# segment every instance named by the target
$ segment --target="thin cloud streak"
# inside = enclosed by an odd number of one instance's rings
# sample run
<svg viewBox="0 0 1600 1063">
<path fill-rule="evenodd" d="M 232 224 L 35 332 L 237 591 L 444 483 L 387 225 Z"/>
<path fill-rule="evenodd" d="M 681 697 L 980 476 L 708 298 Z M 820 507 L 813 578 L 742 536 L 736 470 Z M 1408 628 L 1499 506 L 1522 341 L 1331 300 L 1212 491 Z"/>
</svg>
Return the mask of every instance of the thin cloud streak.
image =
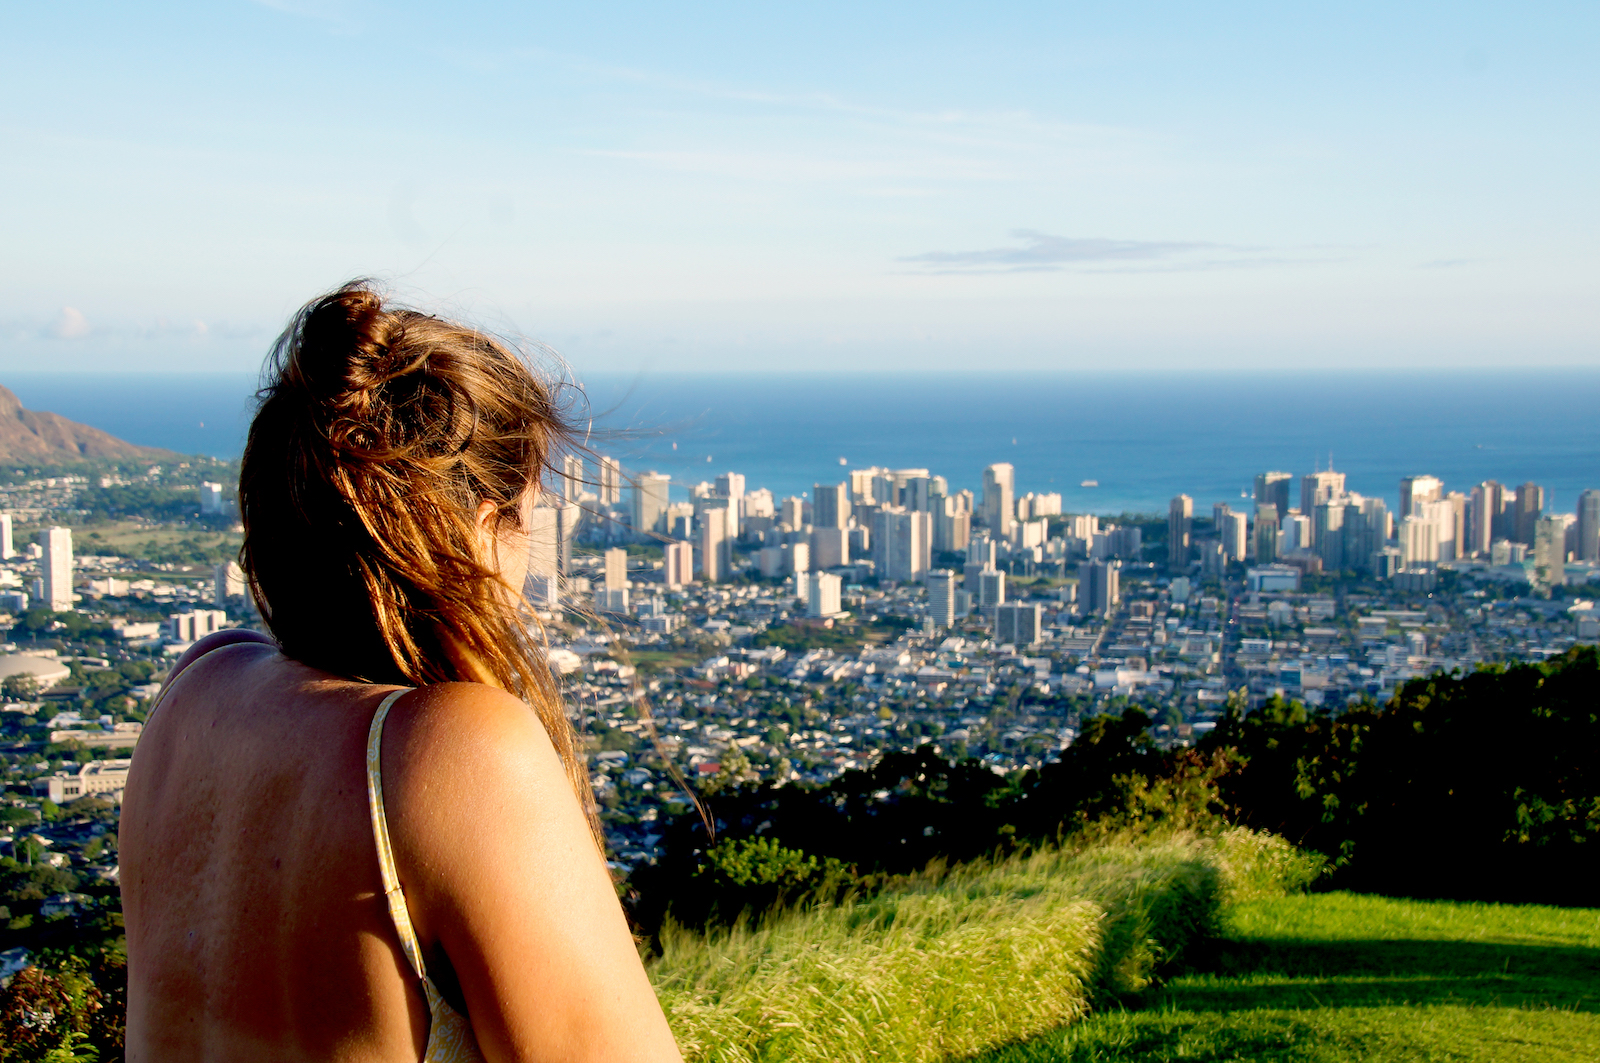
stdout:
<svg viewBox="0 0 1600 1063">
<path fill-rule="evenodd" d="M 1035 230 L 1014 230 L 1011 235 L 1025 242 L 1023 246 L 960 252 L 927 252 L 897 260 L 926 267 L 922 269 L 899 271 L 901 275 L 983 275 L 1052 272 L 1099 274 L 1168 273 L 1286 267 L 1347 261 L 1347 257 L 1318 256 L 1303 259 L 1264 248 L 1193 241 L 1150 241 L 1061 237 Z"/>
<path fill-rule="evenodd" d="M 933 267 L 928 272 L 1029 272 L 1059 270 L 1069 265 L 1093 263 L 1154 261 L 1192 253 L 1239 249 L 1208 242 L 1178 241 L 1145 241 L 1120 239 L 1063 237 L 1028 229 L 1012 230 L 1011 235 L 1024 243 L 1022 247 L 1006 247 L 969 251 L 933 251 L 902 257 L 899 261 Z"/>
</svg>

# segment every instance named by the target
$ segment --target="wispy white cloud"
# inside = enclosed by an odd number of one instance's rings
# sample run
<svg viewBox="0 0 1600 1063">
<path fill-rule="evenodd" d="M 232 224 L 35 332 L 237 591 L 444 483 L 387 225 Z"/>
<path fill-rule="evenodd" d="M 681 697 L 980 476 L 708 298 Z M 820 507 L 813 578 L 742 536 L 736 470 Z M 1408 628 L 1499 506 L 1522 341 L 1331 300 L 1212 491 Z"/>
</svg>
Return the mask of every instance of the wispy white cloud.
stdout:
<svg viewBox="0 0 1600 1063">
<path fill-rule="evenodd" d="M 64 305 L 50 329 L 50 333 L 57 338 L 70 340 L 82 338 L 90 332 L 91 328 L 87 317 L 78 309 Z"/>
<path fill-rule="evenodd" d="M 1166 268 L 1214 268 L 1218 264 L 1217 253 L 1233 253 L 1252 250 L 1208 242 L 1186 241 L 1156 241 L 1058 236 L 1036 230 L 1020 229 L 1011 233 L 1022 245 L 967 251 L 931 251 L 903 257 L 898 261 L 924 267 L 927 273 L 979 273 L 1056 271 L 1076 267 L 1104 267 L 1110 264 L 1161 263 Z"/>
</svg>

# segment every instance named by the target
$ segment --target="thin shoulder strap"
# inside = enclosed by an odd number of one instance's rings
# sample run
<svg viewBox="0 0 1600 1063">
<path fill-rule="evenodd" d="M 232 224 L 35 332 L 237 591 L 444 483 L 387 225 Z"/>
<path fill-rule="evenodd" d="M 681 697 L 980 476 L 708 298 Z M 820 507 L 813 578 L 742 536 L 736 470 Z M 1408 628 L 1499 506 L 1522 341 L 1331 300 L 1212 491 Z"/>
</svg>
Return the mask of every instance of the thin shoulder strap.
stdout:
<svg viewBox="0 0 1600 1063">
<path fill-rule="evenodd" d="M 368 802 L 382 879 L 390 914 L 404 951 L 417 977 L 426 981 L 426 970 L 397 873 L 385 814 L 380 762 L 380 749 L 385 718 L 396 701 L 413 688 L 404 688 L 393 692 L 383 699 L 374 716 L 369 732 L 366 761 Z"/>
</svg>

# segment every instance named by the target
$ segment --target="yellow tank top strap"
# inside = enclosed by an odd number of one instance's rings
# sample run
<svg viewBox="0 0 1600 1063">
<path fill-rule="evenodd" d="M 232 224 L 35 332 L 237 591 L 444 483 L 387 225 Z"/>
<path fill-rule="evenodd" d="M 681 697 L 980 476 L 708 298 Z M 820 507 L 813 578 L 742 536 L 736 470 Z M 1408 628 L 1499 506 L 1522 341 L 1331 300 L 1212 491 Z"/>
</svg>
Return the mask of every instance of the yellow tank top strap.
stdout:
<svg viewBox="0 0 1600 1063">
<path fill-rule="evenodd" d="M 368 802 L 382 880 L 391 917 L 410 965 L 419 979 L 426 979 L 426 969 L 410 918 L 396 868 L 385 813 L 380 761 L 380 752 L 384 722 L 393 704 L 411 688 L 404 688 L 393 692 L 383 699 L 374 716 L 369 732 L 366 757 Z"/>
<path fill-rule="evenodd" d="M 390 915 L 405 954 L 422 987 L 430 1013 L 431 1022 L 428 1040 L 422 1063 L 482 1063 L 482 1057 L 468 1019 L 451 1007 L 428 976 L 397 873 L 384 807 L 380 754 L 384 721 L 393 705 L 412 688 L 402 688 L 386 696 L 379 705 L 369 730 L 366 759 L 368 803 L 383 885 Z"/>
</svg>

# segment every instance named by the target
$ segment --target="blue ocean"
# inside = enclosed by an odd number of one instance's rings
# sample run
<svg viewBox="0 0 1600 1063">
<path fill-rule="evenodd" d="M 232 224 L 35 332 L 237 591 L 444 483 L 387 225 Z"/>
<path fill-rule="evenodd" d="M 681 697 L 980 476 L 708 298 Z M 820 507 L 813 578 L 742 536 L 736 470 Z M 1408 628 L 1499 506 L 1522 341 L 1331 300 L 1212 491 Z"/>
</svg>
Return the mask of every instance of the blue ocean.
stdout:
<svg viewBox="0 0 1600 1063">
<path fill-rule="evenodd" d="M 955 375 L 686 375 L 596 376 L 569 395 L 571 412 L 593 426 L 592 449 L 621 457 L 626 469 L 664 471 L 685 487 L 729 470 L 745 473 L 749 488 L 768 487 L 778 496 L 808 492 L 816 482 L 838 482 L 847 466 L 926 467 L 959 488 L 980 489 L 983 466 L 998 461 L 1015 465 L 1018 492 L 1060 492 L 1068 512 L 1164 512 L 1171 496 L 1187 492 L 1204 513 L 1213 502 L 1245 500 L 1256 473 L 1271 469 L 1299 474 L 1329 466 L 1347 473 L 1348 489 L 1396 502 L 1400 476 L 1428 472 L 1461 491 L 1484 479 L 1542 484 L 1553 509 L 1571 512 L 1578 491 L 1600 485 L 1600 370 L 1543 370 L 1523 373 Z M 134 442 L 188 452 L 234 457 L 241 451 L 256 381 L 254 375 L 82 375 L 12 373 L 1 379 L 31 409 L 50 410 Z"/>
</svg>

